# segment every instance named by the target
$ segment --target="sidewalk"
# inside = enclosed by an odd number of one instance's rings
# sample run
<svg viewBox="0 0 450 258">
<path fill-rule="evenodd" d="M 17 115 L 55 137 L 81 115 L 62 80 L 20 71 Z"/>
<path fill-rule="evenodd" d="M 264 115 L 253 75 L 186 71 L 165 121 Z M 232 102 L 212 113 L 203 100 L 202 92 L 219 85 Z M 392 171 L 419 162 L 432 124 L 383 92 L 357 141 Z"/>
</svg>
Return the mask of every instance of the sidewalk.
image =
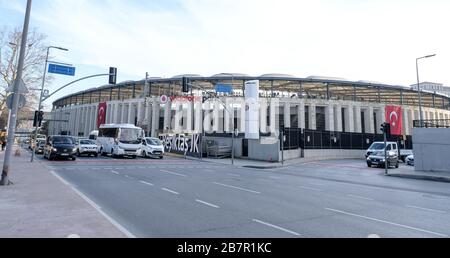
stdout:
<svg viewBox="0 0 450 258">
<path fill-rule="evenodd" d="M 111 222 L 74 190 L 70 186 L 66 185 L 52 173 L 45 163 L 37 161 L 30 163 L 30 154 L 22 149 L 20 157 L 13 157 L 10 179 L 15 185 L 0 188 L 0 234 L 0 238 L 65 238 L 69 237 L 94 238 L 123 238 L 128 237 Z M 0 164 L 3 168 L 4 152 L 0 152 Z"/>
<path fill-rule="evenodd" d="M 413 167 L 410 168 L 412 169 L 402 169 L 390 170 L 389 172 L 389 176 L 394 177 L 406 178 L 411 179 L 426 180 L 430 181 L 443 182 L 450 183 L 450 172 L 431 172 L 419 171 L 415 171 Z"/>
</svg>

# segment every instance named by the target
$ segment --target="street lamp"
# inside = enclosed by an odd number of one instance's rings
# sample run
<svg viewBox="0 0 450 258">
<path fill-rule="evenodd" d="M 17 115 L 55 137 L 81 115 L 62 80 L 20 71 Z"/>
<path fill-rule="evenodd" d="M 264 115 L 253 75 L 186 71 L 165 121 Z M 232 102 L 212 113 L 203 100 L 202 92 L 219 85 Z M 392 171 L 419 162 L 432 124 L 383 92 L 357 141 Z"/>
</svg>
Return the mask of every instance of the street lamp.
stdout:
<svg viewBox="0 0 450 258">
<path fill-rule="evenodd" d="M 50 46 L 48 47 L 47 48 L 47 52 L 45 62 L 44 73 L 42 83 L 41 91 L 40 95 L 38 108 L 38 112 L 40 112 L 42 108 L 42 101 L 44 93 L 44 89 L 46 77 L 48 63 L 49 53 L 50 49 L 57 49 L 63 51 L 70 51 L 66 48 L 65 48 L 54 46 Z M 34 143 L 31 159 L 31 162 L 35 161 L 34 160 L 36 144 L 36 142 Z M 40 122 L 38 122 L 35 127 L 35 135 L 34 140 L 35 142 L 37 138 L 39 123 Z"/>
<path fill-rule="evenodd" d="M 420 82 L 419 75 L 419 70 L 418 61 L 422 59 L 430 58 L 436 56 L 436 54 L 432 54 L 434 55 L 429 55 L 421 57 L 416 59 L 416 63 L 417 81 L 417 87 L 419 98 L 419 118 L 420 122 L 419 123 L 422 128 L 423 126 L 423 120 L 422 103 L 422 98 Z"/>
</svg>

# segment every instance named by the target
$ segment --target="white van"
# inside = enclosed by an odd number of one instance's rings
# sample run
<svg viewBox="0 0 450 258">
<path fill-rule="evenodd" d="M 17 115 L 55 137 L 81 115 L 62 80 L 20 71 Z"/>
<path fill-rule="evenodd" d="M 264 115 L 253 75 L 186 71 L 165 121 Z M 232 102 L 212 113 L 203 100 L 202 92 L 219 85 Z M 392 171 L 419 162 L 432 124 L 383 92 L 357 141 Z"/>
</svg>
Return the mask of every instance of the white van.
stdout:
<svg viewBox="0 0 450 258">
<path fill-rule="evenodd" d="M 398 153 L 398 158 L 404 162 L 406 161 L 406 157 L 413 154 L 413 150 L 403 149 L 399 149 L 397 142 L 387 142 L 387 147 L 386 151 L 394 151 Z M 384 153 L 385 146 L 384 142 L 374 142 L 369 148 L 366 152 L 366 158 L 367 158 L 375 152 L 383 151 Z"/>
<path fill-rule="evenodd" d="M 109 124 L 105 125 L 101 125 L 99 129 L 99 135 L 98 133 L 97 143 L 99 147 L 99 152 L 104 156 L 109 154 L 114 157 L 126 157 L 124 156 L 135 158 L 140 154 L 141 145 L 144 137 L 144 133 L 143 129 L 130 124 Z"/>
</svg>

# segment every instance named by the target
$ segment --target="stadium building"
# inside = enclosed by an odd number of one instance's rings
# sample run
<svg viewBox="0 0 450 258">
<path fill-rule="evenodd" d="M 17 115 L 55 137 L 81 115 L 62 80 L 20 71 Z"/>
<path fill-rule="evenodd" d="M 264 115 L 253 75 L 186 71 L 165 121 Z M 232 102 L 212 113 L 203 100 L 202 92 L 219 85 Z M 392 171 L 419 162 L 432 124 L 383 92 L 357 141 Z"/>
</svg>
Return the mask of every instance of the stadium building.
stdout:
<svg viewBox="0 0 450 258">
<path fill-rule="evenodd" d="M 268 74 L 256 77 L 242 74 L 220 74 L 209 77 L 190 74 L 167 78 L 150 78 L 138 81 L 129 81 L 114 85 L 107 85 L 70 95 L 54 101 L 49 130 L 50 134 L 64 134 L 81 137 L 87 137 L 102 124 L 119 123 L 134 124 L 144 129 L 148 136 L 158 137 L 175 142 L 183 137 L 199 134 L 207 139 L 208 144 L 225 145 L 229 146 L 233 132 L 233 124 L 239 133 L 235 140 L 235 152 L 237 157 L 248 157 L 252 159 L 277 161 L 281 158 L 280 149 L 287 150 L 283 154 L 287 158 L 320 156 L 335 157 L 358 157 L 372 142 L 383 139 L 380 125 L 385 122 L 400 126 L 393 137 L 405 148 L 412 148 L 411 136 L 414 120 L 419 120 L 419 96 L 417 91 L 408 87 L 389 85 L 367 81 L 349 81 L 341 78 L 319 77 L 298 78 L 290 75 L 280 74 Z M 450 97 L 432 91 L 424 91 L 421 95 L 424 120 L 442 119 L 450 119 Z M 246 84 L 251 81 L 258 81 L 259 112 L 257 120 L 259 127 L 259 139 L 248 139 L 246 135 L 248 128 L 248 114 L 248 106 L 245 101 Z M 190 93 L 183 93 L 182 88 L 183 78 L 189 78 L 192 88 Z M 203 102 L 206 92 L 214 93 L 218 98 Z M 287 128 L 282 142 L 278 134 L 280 128 Z"/>
</svg>

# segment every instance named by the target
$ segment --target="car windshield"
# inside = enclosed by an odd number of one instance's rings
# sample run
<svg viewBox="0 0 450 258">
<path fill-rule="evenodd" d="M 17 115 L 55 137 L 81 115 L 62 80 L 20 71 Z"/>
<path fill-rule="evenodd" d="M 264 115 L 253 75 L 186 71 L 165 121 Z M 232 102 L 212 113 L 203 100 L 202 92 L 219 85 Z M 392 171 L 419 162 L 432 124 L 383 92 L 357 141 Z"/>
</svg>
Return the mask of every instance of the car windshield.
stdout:
<svg viewBox="0 0 450 258">
<path fill-rule="evenodd" d="M 140 143 L 139 139 L 141 138 L 141 130 L 139 129 L 121 129 L 120 138 L 119 137 L 120 142 L 127 144 L 138 144 Z"/>
<path fill-rule="evenodd" d="M 90 140 L 80 140 L 80 144 L 83 145 L 95 145 L 96 143 L 94 141 Z"/>
<path fill-rule="evenodd" d="M 146 140 L 148 145 L 155 146 L 161 146 L 162 144 L 162 142 L 158 139 L 148 139 Z"/>
<path fill-rule="evenodd" d="M 68 137 L 57 137 L 53 138 L 53 144 L 74 144 L 73 139 Z"/>
<path fill-rule="evenodd" d="M 375 150 L 383 150 L 385 146 L 384 143 L 376 143 L 372 145 L 370 149 Z"/>
</svg>

